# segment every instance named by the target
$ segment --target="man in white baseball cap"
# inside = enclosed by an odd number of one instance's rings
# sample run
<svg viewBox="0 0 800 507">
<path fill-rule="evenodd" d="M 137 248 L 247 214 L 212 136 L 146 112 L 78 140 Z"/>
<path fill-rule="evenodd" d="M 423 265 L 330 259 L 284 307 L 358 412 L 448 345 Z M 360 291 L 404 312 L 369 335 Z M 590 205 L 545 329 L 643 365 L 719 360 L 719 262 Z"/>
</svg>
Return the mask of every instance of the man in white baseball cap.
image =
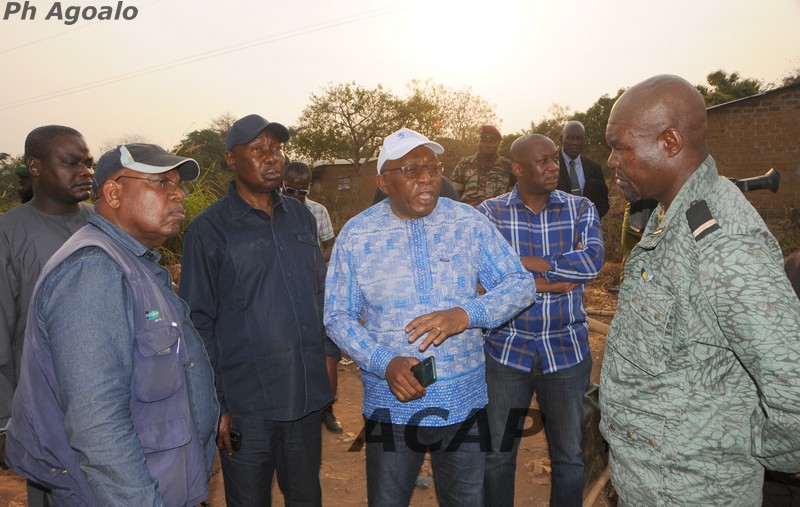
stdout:
<svg viewBox="0 0 800 507">
<path fill-rule="evenodd" d="M 487 397 L 481 328 L 499 326 L 533 302 L 535 287 L 532 276 L 493 225 L 469 205 L 439 198 L 442 168 L 436 157 L 444 151 L 441 145 L 410 129 L 402 128 L 385 138 L 378 160 L 377 186 L 389 197 L 358 215 L 345 224 L 334 247 L 327 276 L 324 317 L 327 334 L 361 366 L 364 394 L 362 411 L 366 420 L 368 504 L 373 505 L 408 505 L 426 450 L 431 453 L 437 496 L 442 505 L 483 505 L 483 477 L 488 447 L 485 408 Z M 418 376 L 411 369 L 424 361 L 426 370 Z M 487 291 L 478 296 L 478 283 Z"/>
</svg>

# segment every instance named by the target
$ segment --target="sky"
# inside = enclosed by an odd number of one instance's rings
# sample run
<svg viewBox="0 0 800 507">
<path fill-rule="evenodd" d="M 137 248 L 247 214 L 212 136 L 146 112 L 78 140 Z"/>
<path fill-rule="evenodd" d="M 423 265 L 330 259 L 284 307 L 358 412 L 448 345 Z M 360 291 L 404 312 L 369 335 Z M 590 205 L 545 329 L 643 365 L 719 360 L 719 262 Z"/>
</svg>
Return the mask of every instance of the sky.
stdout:
<svg viewBox="0 0 800 507">
<path fill-rule="evenodd" d="M 22 154 L 26 134 L 38 125 L 65 124 L 80 130 L 97 157 L 116 143 L 134 140 L 153 142 L 170 149 L 188 132 L 206 127 L 212 119 L 226 112 L 238 117 L 255 113 L 288 126 L 295 125 L 311 94 L 321 94 L 326 86 L 353 81 L 364 87 L 381 86 L 404 98 L 410 80 L 429 80 L 455 90 L 468 88 L 494 106 L 504 133 L 516 132 L 543 118 L 554 103 L 582 112 L 599 98 L 659 73 L 673 73 L 701 85 L 709 73 L 719 69 L 772 83 L 800 70 L 800 0 L 674 0 L 666 3 L 643 0 L 403 0 L 294 0 L 286 3 L 269 0 L 76 0 L 70 1 L 28 0 L 28 16 L 22 18 L 22 2 L 0 1 L 0 152 Z M 68 22 L 68 7 L 84 12 L 116 6 L 128 19 Z"/>
</svg>

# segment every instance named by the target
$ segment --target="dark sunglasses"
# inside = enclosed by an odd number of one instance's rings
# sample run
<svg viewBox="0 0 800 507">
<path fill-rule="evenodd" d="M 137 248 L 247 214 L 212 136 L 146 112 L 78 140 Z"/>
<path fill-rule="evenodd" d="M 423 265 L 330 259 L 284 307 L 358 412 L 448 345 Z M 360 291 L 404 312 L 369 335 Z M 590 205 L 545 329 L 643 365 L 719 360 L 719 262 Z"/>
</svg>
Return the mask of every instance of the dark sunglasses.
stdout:
<svg viewBox="0 0 800 507">
<path fill-rule="evenodd" d="M 305 196 L 309 193 L 309 189 L 299 189 L 291 187 L 286 186 L 285 188 L 284 186 L 284 192 L 289 195 L 292 195 L 297 194 L 301 196 Z"/>
</svg>

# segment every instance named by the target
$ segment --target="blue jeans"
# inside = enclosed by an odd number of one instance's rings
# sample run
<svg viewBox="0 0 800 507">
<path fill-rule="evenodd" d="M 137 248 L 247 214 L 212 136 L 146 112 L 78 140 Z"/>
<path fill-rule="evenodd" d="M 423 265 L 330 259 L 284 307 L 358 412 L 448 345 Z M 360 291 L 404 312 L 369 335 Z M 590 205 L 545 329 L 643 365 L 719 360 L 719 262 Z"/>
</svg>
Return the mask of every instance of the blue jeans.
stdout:
<svg viewBox="0 0 800 507">
<path fill-rule="evenodd" d="M 502 365 L 487 355 L 486 360 L 486 373 L 489 401 L 487 408 L 492 448 L 487 457 L 485 484 L 486 506 L 513 506 L 516 460 L 520 441 L 517 437 L 534 392 L 542 415 L 552 467 L 550 505 L 556 507 L 573 507 L 582 505 L 582 497 L 584 485 L 584 469 L 582 447 L 583 398 L 590 380 L 592 361 L 590 356 L 571 368 L 546 375 L 542 373 L 541 359 L 537 354 L 530 372 L 521 371 Z"/>
<path fill-rule="evenodd" d="M 429 427 L 381 423 L 371 420 L 366 420 L 366 458 L 368 501 L 369 507 L 408 507 L 419 471 L 424 459 L 426 450 L 430 452 L 437 497 L 440 506 L 481 507 L 483 503 L 482 481 L 485 473 L 485 458 L 488 447 L 488 432 L 485 409 L 482 409 L 462 423 L 440 427 Z"/>
<path fill-rule="evenodd" d="M 233 417 L 231 427 L 241 432 L 241 450 L 229 455 L 223 450 L 220 454 L 227 507 L 250 506 L 270 506 L 273 474 L 277 474 L 278 485 L 284 496 L 286 506 L 321 506 L 321 488 L 319 478 L 321 459 L 321 438 L 320 411 L 315 411 L 298 420 L 285 422 L 254 418 Z"/>
</svg>

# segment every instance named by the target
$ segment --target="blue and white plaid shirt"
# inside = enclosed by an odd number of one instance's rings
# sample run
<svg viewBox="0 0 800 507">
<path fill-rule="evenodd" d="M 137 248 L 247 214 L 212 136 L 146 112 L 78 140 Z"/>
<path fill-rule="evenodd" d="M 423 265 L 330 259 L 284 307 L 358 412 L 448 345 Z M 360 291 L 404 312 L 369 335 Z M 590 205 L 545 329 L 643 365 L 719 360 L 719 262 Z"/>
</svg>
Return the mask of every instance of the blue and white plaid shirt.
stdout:
<svg viewBox="0 0 800 507">
<path fill-rule="evenodd" d="M 511 192 L 483 202 L 477 208 L 492 222 L 520 256 L 541 256 L 554 268 L 550 271 L 534 275 L 550 282 L 563 281 L 581 284 L 568 293 L 538 293 L 535 303 L 503 326 L 488 331 L 485 336 L 485 349 L 493 359 L 509 367 L 530 372 L 536 352 L 541 356 L 544 374 L 566 369 L 580 362 L 589 354 L 588 327 L 583 303 L 584 283 L 596 277 L 603 265 L 604 247 L 598 214 L 595 207 L 587 198 L 576 196 L 557 190 L 553 191 L 541 212 L 535 213 L 521 201 L 516 185 Z"/>
</svg>

